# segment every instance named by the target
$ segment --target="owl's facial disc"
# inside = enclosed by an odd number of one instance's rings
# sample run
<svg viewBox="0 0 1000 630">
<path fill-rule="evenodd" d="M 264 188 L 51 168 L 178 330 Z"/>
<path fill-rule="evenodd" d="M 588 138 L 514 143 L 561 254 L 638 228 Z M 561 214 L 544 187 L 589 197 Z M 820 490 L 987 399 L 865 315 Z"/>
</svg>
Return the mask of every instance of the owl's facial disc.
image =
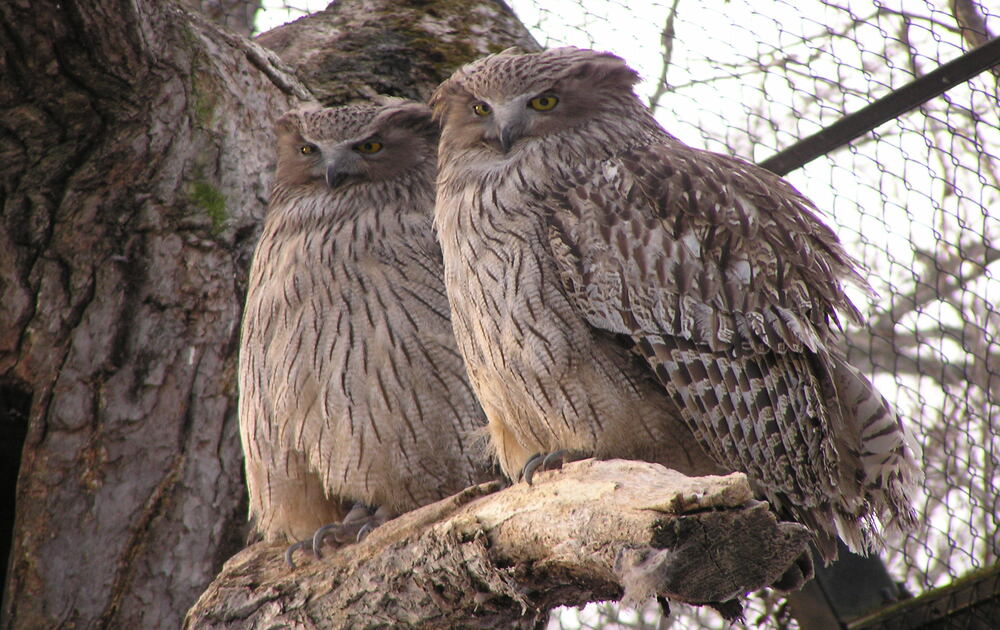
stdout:
<svg viewBox="0 0 1000 630">
<path fill-rule="evenodd" d="M 329 188 L 336 189 L 344 184 L 351 178 L 360 174 L 358 162 L 359 158 L 350 151 L 341 146 L 333 146 L 324 151 L 323 175 Z"/>
<path fill-rule="evenodd" d="M 383 142 L 374 137 L 370 137 L 357 141 L 344 143 L 328 148 L 326 162 L 325 179 L 328 186 L 332 189 L 336 189 L 351 180 L 368 179 L 369 175 L 367 170 L 366 160 L 376 159 L 383 150 Z"/>
<path fill-rule="evenodd" d="M 539 120 L 556 107 L 559 101 L 555 94 L 547 92 L 540 94 L 522 95 L 500 103 L 477 102 L 472 108 L 476 116 L 484 119 L 485 128 L 484 139 L 501 153 L 508 154 L 519 140 L 536 135 Z"/>
</svg>

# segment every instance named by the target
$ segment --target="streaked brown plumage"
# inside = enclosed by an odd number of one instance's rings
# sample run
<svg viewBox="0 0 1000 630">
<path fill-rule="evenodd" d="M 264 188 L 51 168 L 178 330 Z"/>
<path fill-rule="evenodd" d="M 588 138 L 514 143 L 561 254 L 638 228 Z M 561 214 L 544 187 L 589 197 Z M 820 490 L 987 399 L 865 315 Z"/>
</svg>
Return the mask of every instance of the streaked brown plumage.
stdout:
<svg viewBox="0 0 1000 630">
<path fill-rule="evenodd" d="M 473 442 L 486 421 L 470 387 L 452 333 L 442 277 L 442 262 L 431 222 L 437 129 L 426 106 L 409 101 L 287 113 L 276 124 L 278 164 L 267 220 L 252 264 L 242 335 L 239 372 L 241 433 L 245 455 L 251 514 L 260 533 L 269 541 L 308 537 L 319 527 L 341 519 L 354 500 L 397 514 L 452 494 L 482 479 Z"/>
<path fill-rule="evenodd" d="M 491 440 L 504 471 L 514 477 L 532 453 L 571 449 L 598 456 L 648 459 L 688 473 L 741 470 L 773 504 L 811 527 L 826 560 L 834 557 L 837 533 L 854 549 L 866 548 L 880 537 L 874 520 L 908 529 L 916 518 L 906 495 L 919 475 L 902 426 L 889 405 L 843 357 L 837 311 L 860 317 L 842 288 L 845 281 L 863 284 L 853 261 L 830 230 L 816 218 L 814 206 L 778 176 L 740 160 L 687 147 L 664 131 L 631 90 L 638 76 L 614 55 L 565 47 L 537 54 L 500 53 L 465 66 L 439 88 L 431 102 L 442 125 L 436 215 L 455 330 L 473 384 L 488 416 Z"/>
</svg>

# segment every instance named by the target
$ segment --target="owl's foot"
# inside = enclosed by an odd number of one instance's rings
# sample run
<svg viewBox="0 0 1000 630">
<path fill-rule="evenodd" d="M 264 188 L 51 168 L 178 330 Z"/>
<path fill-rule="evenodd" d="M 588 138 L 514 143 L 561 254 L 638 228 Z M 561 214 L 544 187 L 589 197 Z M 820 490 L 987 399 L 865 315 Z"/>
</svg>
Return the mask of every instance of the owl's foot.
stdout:
<svg viewBox="0 0 1000 630">
<path fill-rule="evenodd" d="M 590 456 L 578 451 L 574 451 L 562 449 L 547 454 L 537 453 L 529 458 L 522 468 L 519 478 L 523 479 L 532 486 L 534 473 L 538 471 L 551 470 L 559 469 L 566 463 L 588 458 Z"/>
<path fill-rule="evenodd" d="M 293 559 L 294 552 L 300 550 L 310 551 L 312 547 L 312 540 L 303 540 L 290 545 L 286 550 L 284 556 L 285 561 L 294 571 L 297 567 Z"/>
<path fill-rule="evenodd" d="M 318 559 L 322 559 L 321 547 L 325 544 L 332 542 L 338 546 L 360 541 L 375 528 L 396 516 L 385 508 L 371 508 L 358 501 L 352 508 L 341 522 L 324 525 L 315 531 L 312 538 L 292 544 L 286 550 L 284 556 L 286 563 L 293 569 L 297 568 L 293 558 L 295 553 L 300 550 L 310 552 Z"/>
<path fill-rule="evenodd" d="M 321 547 L 331 539 L 337 546 L 360 541 L 375 528 L 396 516 L 389 509 L 383 506 L 372 508 L 359 502 L 355 504 L 342 522 L 323 526 L 315 532 L 312 541 L 312 550 L 317 558 L 322 558 Z"/>
</svg>

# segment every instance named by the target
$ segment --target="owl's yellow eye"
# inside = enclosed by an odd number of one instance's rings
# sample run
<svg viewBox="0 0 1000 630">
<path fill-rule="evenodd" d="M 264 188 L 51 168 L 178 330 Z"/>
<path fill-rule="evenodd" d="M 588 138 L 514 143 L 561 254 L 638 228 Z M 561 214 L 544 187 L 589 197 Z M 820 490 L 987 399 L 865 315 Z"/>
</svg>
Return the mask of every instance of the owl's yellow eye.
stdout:
<svg viewBox="0 0 1000 630">
<path fill-rule="evenodd" d="M 382 143 L 375 141 L 367 141 L 357 145 L 353 148 L 356 151 L 363 154 L 373 154 L 379 152 L 383 147 Z"/>
<path fill-rule="evenodd" d="M 531 99 L 528 103 L 529 107 L 537 111 L 548 111 L 553 109 L 558 104 L 559 100 L 555 95 L 542 95 Z"/>
<path fill-rule="evenodd" d="M 475 115 L 482 117 L 489 115 L 493 109 L 489 105 L 483 102 L 479 102 L 474 104 L 472 108 Z"/>
<path fill-rule="evenodd" d="M 305 144 L 300 147 L 300 153 L 303 155 L 310 155 L 316 152 L 319 149 L 315 145 Z"/>
</svg>

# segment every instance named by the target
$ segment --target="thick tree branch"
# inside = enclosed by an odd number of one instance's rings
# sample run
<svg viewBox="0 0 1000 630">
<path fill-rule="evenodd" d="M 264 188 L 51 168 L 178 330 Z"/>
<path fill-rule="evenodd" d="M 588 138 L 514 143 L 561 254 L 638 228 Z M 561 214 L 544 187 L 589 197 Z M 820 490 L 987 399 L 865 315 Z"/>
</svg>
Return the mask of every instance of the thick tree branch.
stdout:
<svg viewBox="0 0 1000 630">
<path fill-rule="evenodd" d="M 511 11 L 502 2 L 456 3 L 449 0 L 339 0 L 328 8 L 262 34 L 256 39 L 260 44 L 275 51 L 285 63 L 292 67 L 324 105 L 334 106 L 369 98 L 377 93 L 426 101 L 436 86 L 461 65 L 479 57 L 516 45 L 526 50 L 541 50 L 539 45 Z"/>
<path fill-rule="evenodd" d="M 798 573 L 796 563 L 805 551 L 808 535 L 803 525 L 778 522 L 765 503 L 753 500 L 745 476 L 689 478 L 655 464 L 620 460 L 604 461 L 585 460 L 537 476 L 534 487 L 521 483 L 495 493 L 499 484 L 486 484 L 392 520 L 362 541 L 292 570 L 284 564 L 281 545 L 257 544 L 234 557 L 187 616 L 185 628 L 202 629 L 407 627 L 412 628 L 506 628 L 529 623 L 554 606 L 621 598 L 638 604 L 655 595 L 692 604 L 715 604 L 731 614 L 739 607 L 729 601 Z"/>
</svg>

